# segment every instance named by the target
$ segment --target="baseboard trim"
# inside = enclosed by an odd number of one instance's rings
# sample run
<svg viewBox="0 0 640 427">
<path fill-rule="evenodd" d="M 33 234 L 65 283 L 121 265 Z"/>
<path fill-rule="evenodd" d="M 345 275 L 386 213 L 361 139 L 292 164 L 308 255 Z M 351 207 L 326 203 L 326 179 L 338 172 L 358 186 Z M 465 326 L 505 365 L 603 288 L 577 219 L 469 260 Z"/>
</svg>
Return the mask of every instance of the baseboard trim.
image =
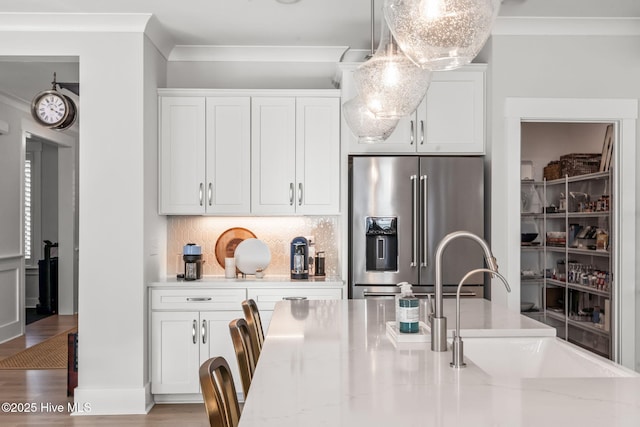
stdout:
<svg viewBox="0 0 640 427">
<path fill-rule="evenodd" d="M 77 387 L 74 392 L 74 402 L 76 410 L 70 415 L 77 416 L 114 415 L 143 415 L 148 413 L 153 406 L 149 383 L 143 387 L 138 388 L 112 389 L 97 389 Z"/>
</svg>

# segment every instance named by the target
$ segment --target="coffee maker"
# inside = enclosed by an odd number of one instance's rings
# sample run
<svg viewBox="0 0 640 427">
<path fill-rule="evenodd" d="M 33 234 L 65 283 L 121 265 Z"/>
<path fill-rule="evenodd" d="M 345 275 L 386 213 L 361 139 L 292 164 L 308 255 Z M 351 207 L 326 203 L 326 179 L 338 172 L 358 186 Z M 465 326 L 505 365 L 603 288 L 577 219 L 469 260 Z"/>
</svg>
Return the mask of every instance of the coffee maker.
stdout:
<svg viewBox="0 0 640 427">
<path fill-rule="evenodd" d="M 309 244 L 307 239 L 303 237 L 295 237 L 291 243 L 291 250 L 290 254 L 291 258 L 290 262 L 291 272 L 291 279 L 308 279 L 309 275 L 309 265 L 308 258 Z"/>
<path fill-rule="evenodd" d="M 202 275 L 202 260 L 201 247 L 193 243 L 189 243 L 183 247 L 184 275 L 185 280 L 196 280 L 201 279 Z"/>
</svg>

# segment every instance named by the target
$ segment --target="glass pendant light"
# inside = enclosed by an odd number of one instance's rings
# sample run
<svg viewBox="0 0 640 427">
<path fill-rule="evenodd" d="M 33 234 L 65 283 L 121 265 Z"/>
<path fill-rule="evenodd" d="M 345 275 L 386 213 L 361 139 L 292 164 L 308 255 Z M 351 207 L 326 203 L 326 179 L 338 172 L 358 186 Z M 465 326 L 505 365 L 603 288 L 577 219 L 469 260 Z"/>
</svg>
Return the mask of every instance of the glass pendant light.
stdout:
<svg viewBox="0 0 640 427">
<path fill-rule="evenodd" d="M 384 15 L 391 31 L 405 55 L 422 68 L 434 70 L 444 70 L 453 69 L 469 63 L 478 53 L 487 40 L 501 4 L 501 0 L 385 0 Z"/>
<path fill-rule="evenodd" d="M 425 96 L 431 80 L 431 72 L 415 65 L 399 48 L 392 36 L 386 23 L 383 18 L 382 22 L 381 37 L 378 48 L 373 56 L 355 70 L 354 75 L 355 85 L 362 100 L 370 111 L 378 118 L 400 118 L 413 112 Z"/>
<path fill-rule="evenodd" d="M 359 142 L 371 143 L 382 142 L 394 131 L 398 123 L 398 119 L 391 119 L 377 118 L 367 107 L 360 96 L 356 97 L 348 101 L 343 104 L 343 115 L 346 122 L 355 136 L 358 138 Z"/>
</svg>

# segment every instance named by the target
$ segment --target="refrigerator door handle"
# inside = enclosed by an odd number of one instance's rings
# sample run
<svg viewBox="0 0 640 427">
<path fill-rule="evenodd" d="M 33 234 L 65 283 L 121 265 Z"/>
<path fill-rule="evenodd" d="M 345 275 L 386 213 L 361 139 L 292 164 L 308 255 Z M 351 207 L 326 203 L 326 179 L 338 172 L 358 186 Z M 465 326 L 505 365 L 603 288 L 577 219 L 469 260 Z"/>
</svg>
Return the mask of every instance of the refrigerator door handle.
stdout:
<svg viewBox="0 0 640 427">
<path fill-rule="evenodd" d="M 421 267 L 429 267 L 428 240 L 428 175 L 425 174 L 420 176 L 420 181 L 422 192 L 422 237 L 422 254 Z"/>
<path fill-rule="evenodd" d="M 418 243 L 417 239 L 418 225 L 419 208 L 418 201 L 418 180 L 416 175 L 412 175 L 410 179 L 412 184 L 412 202 L 413 206 L 412 213 L 412 231 L 411 235 L 412 245 L 412 256 L 411 260 L 410 267 L 416 267 L 417 263 L 418 255 Z"/>
</svg>

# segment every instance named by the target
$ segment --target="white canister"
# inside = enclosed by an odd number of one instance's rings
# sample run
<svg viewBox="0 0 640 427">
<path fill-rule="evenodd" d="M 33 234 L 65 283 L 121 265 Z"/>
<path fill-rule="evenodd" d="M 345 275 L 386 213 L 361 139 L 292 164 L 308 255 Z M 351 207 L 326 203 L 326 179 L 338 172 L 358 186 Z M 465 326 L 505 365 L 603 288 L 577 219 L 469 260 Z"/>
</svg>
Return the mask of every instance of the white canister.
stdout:
<svg viewBox="0 0 640 427">
<path fill-rule="evenodd" d="M 236 267 L 235 258 L 231 257 L 227 257 L 226 259 L 225 257 L 225 277 L 228 278 L 235 278 L 236 276 Z"/>
</svg>

